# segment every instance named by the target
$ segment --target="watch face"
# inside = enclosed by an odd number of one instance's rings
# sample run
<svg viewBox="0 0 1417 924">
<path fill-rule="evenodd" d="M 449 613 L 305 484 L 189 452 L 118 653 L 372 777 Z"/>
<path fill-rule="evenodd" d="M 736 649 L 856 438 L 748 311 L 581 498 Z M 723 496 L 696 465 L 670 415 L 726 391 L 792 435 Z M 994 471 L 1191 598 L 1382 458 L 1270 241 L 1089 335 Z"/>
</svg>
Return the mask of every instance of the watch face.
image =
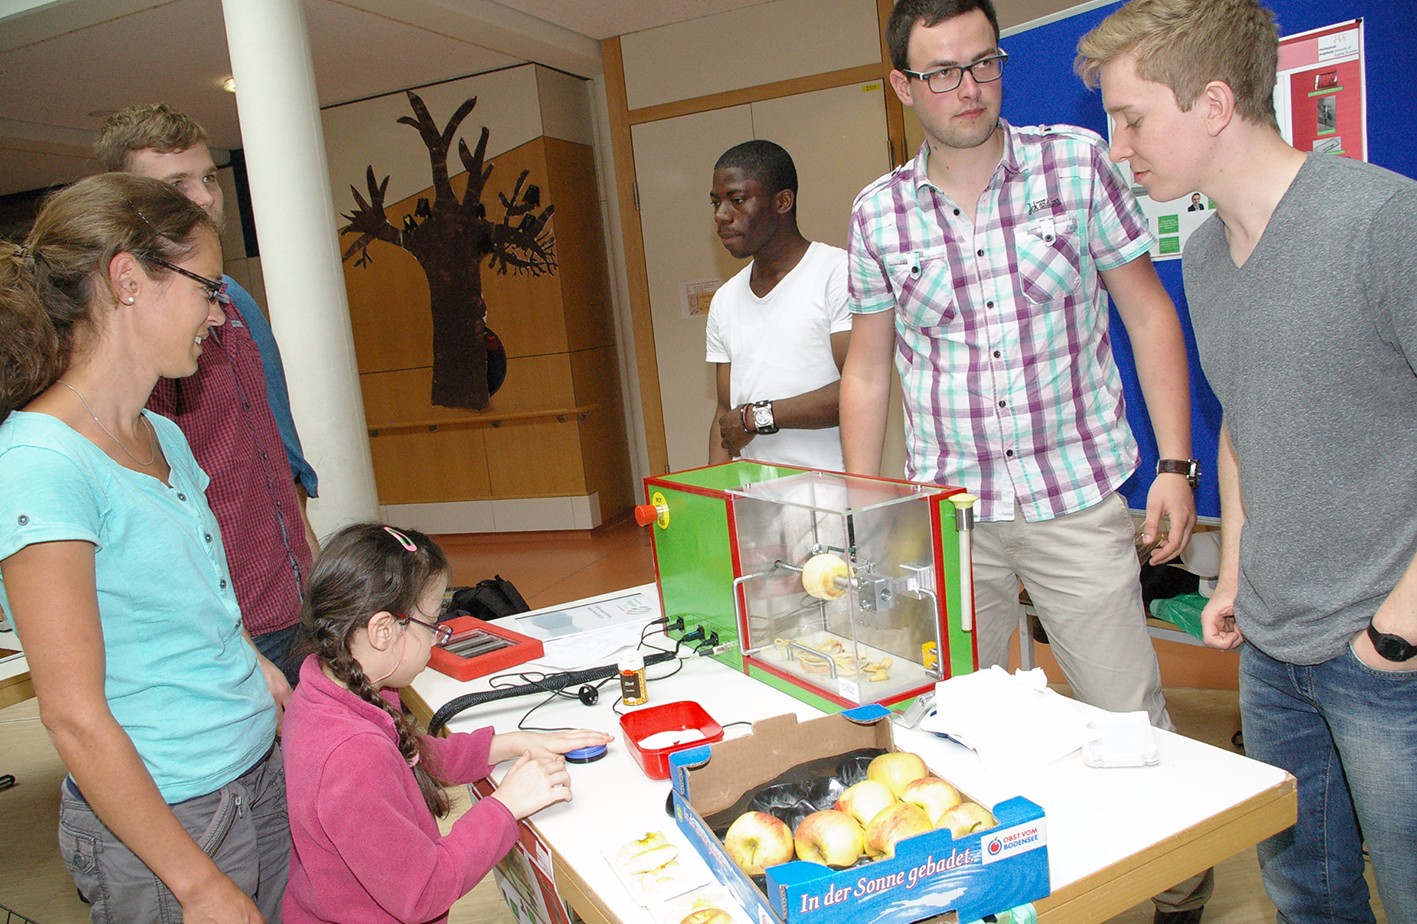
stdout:
<svg viewBox="0 0 1417 924">
<path fill-rule="evenodd" d="M 758 406 L 754 406 L 752 410 L 755 428 L 760 431 L 764 431 L 773 428 L 774 422 L 772 412 L 769 407 Z"/>
</svg>

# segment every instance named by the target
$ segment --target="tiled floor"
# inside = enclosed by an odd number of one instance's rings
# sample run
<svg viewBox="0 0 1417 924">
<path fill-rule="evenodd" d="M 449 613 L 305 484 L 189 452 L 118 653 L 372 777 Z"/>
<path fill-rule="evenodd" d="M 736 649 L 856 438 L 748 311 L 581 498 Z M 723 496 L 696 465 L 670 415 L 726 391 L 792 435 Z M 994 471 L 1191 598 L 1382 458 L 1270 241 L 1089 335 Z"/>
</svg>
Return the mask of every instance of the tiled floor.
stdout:
<svg viewBox="0 0 1417 924">
<path fill-rule="evenodd" d="M 7 907 L 44 924 L 77 924 L 88 919 L 86 908 L 77 900 L 56 848 L 57 790 L 64 771 L 39 722 L 34 701 L 0 709 L 0 773 L 15 773 L 19 785 L 0 793 L 0 916 Z M 498 573 L 514 583 L 535 609 L 654 580 L 649 533 L 622 519 L 593 531 L 438 537 L 451 562 L 453 584 L 470 584 Z M 1247 850 L 1218 866 L 1216 894 L 1205 911 L 1205 924 L 1256 924 L 1274 920 L 1274 910 L 1263 894 L 1253 850 Z M 1234 691 L 1167 689 L 1169 710 L 1181 733 L 1226 749 L 1238 724 L 1238 706 Z M 450 920 L 455 924 L 514 924 L 490 877 L 454 907 Z M 1148 902 L 1112 920 L 1111 924 L 1146 924 L 1153 916 Z"/>
</svg>

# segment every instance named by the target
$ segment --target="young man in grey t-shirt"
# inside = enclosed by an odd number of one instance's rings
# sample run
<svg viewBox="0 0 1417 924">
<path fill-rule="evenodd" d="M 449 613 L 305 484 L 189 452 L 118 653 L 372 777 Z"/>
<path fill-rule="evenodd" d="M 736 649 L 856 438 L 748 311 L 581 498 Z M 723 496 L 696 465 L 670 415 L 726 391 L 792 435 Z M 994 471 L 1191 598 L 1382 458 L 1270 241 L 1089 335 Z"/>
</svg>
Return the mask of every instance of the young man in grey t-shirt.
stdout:
<svg viewBox="0 0 1417 924">
<path fill-rule="evenodd" d="M 1113 158 L 1127 161 L 1152 198 L 1165 202 L 1197 189 L 1214 203 L 1214 214 L 1188 240 L 1183 273 L 1203 368 L 1224 409 L 1218 465 L 1224 526 L 1221 583 L 1202 616 L 1206 643 L 1241 650 L 1240 699 L 1248 755 L 1285 768 L 1299 780 L 1298 824 L 1259 845 L 1264 883 L 1284 922 L 1373 920 L 1362 855 L 1366 845 L 1388 921 L 1417 921 L 1417 589 L 1417 275 L 1417 183 L 1391 172 L 1342 158 L 1299 152 L 1280 138 L 1272 106 L 1278 42 L 1272 14 L 1254 0 L 1131 0 L 1079 43 L 1078 67 L 1085 80 L 1101 84 L 1105 107 L 1114 120 Z"/>
</svg>

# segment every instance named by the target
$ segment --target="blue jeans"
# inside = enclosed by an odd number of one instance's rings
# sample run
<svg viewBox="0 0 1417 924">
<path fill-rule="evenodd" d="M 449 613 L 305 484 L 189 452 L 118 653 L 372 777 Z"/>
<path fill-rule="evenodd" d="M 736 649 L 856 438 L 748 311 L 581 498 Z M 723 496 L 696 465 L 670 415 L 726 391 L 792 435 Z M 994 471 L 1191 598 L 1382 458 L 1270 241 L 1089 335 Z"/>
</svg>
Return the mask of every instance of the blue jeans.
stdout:
<svg viewBox="0 0 1417 924">
<path fill-rule="evenodd" d="M 1387 920 L 1393 924 L 1417 923 L 1417 671 L 1383 672 L 1363 664 L 1349 648 L 1328 661 L 1313 665 L 1296 665 L 1272 659 L 1250 643 L 1243 644 L 1240 665 L 1240 703 L 1246 756 L 1286 769 L 1298 781 L 1298 822 L 1294 827 L 1260 843 L 1258 851 L 1266 892 L 1278 908 L 1280 924 L 1375 921 L 1364 873 L 1363 847 L 1366 842 Z"/>
<path fill-rule="evenodd" d="M 288 627 L 252 637 L 252 641 L 259 652 L 281 670 L 293 690 L 299 678 L 300 660 L 294 657 L 293 648 L 299 628 L 299 622 Z"/>
</svg>

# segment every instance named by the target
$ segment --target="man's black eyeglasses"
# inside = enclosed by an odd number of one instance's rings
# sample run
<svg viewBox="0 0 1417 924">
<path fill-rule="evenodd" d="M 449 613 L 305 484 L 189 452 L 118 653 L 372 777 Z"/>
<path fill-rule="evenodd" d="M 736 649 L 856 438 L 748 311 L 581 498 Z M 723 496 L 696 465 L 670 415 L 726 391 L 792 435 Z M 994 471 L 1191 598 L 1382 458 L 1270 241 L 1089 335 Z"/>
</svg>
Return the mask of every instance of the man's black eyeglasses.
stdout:
<svg viewBox="0 0 1417 924">
<path fill-rule="evenodd" d="M 191 279 L 204 287 L 206 300 L 214 303 L 224 286 L 224 282 L 212 279 L 190 271 L 166 260 L 149 253 L 142 253 L 141 258 Z"/>
<path fill-rule="evenodd" d="M 976 83 L 987 83 L 999 80 L 1002 76 L 1004 63 L 1008 60 L 1007 52 L 1000 52 L 980 59 L 968 65 L 953 65 L 929 72 L 901 70 L 906 76 L 925 82 L 933 93 L 945 93 L 954 91 L 961 85 L 965 72 L 969 73 Z"/>
</svg>

